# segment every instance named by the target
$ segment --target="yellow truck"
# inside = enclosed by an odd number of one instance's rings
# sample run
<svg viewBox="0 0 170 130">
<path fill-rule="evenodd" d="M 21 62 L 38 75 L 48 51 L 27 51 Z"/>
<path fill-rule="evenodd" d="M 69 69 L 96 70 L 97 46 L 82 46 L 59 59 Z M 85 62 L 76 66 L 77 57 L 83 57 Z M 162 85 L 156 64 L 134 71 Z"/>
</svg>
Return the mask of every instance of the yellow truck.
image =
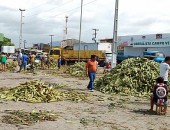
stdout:
<svg viewBox="0 0 170 130">
<path fill-rule="evenodd" d="M 78 61 L 78 50 L 66 50 L 59 48 L 52 48 L 49 53 L 51 58 L 52 58 L 57 61 L 59 59 L 60 55 L 61 57 L 64 62 L 64 63 L 68 64 L 72 64 Z M 96 50 L 80 50 L 80 61 L 84 61 L 85 62 L 92 57 L 91 56 L 91 55 L 95 55 L 97 56 L 97 60 L 100 66 L 103 66 L 105 62 L 106 58 L 105 56 L 105 52 Z"/>
</svg>

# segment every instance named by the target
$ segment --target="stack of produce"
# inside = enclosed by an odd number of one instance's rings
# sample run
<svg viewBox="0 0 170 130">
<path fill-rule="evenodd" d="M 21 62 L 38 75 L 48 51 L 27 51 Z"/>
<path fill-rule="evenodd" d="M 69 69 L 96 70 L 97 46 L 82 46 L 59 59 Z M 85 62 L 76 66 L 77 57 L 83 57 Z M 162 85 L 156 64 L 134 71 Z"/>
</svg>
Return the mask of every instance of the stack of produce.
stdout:
<svg viewBox="0 0 170 130">
<path fill-rule="evenodd" d="M 44 82 L 36 80 L 33 80 L 22 84 L 14 88 L 1 88 L 0 93 L 0 98 L 10 100 L 18 101 L 22 101 L 34 103 L 43 102 L 49 102 L 65 100 L 80 101 L 85 101 L 87 98 L 87 94 L 83 93 L 80 93 L 72 91 L 66 92 L 68 91 L 62 91 L 58 89 L 61 88 L 60 85 L 53 85 L 45 84 Z"/>
<path fill-rule="evenodd" d="M 125 60 L 110 71 L 111 72 L 101 78 L 95 82 L 96 86 L 96 89 L 102 92 L 106 93 L 110 93 L 126 95 L 134 95 L 138 96 L 143 95 L 141 96 L 148 95 L 155 82 L 155 80 L 159 75 L 159 64 L 153 61 L 145 59 L 146 58 L 132 58 Z"/>
<path fill-rule="evenodd" d="M 10 110 L 6 111 L 5 113 L 9 114 L 8 115 L 4 115 L 2 121 L 3 123 L 12 124 L 19 125 L 17 124 L 26 125 L 30 125 L 38 122 L 49 121 L 55 121 L 57 119 L 58 115 L 58 114 L 52 111 L 47 111 L 35 110 L 35 109 L 30 112 L 26 112 L 21 110 L 12 110 L 14 111 Z"/>
<path fill-rule="evenodd" d="M 85 64 L 87 63 L 83 62 L 78 62 L 73 65 L 69 66 L 67 70 L 66 69 L 66 73 L 68 73 L 72 75 L 73 76 L 81 77 L 85 76 L 86 72 L 85 74 Z"/>
<path fill-rule="evenodd" d="M 7 70 L 13 71 L 18 65 L 18 62 L 16 61 L 10 61 L 12 62 L 7 62 L 6 67 L 7 65 Z"/>
<path fill-rule="evenodd" d="M 52 69 L 56 69 L 57 67 L 57 63 L 54 59 L 50 59 L 50 68 Z"/>
<path fill-rule="evenodd" d="M 56 69 L 57 68 L 57 64 L 54 59 L 50 59 L 50 69 Z M 41 69 L 41 60 L 40 62 L 35 64 L 35 68 L 37 69 Z M 46 69 L 48 68 L 47 64 L 46 63 L 44 64 Z"/>
</svg>

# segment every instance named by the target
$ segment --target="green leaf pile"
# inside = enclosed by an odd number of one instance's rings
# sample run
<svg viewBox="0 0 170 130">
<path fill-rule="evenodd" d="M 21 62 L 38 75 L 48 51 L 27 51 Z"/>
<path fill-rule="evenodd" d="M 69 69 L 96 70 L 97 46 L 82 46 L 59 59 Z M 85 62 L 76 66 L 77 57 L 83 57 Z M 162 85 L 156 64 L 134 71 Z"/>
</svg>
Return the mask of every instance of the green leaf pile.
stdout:
<svg viewBox="0 0 170 130">
<path fill-rule="evenodd" d="M 10 100 L 19 101 L 23 101 L 33 103 L 50 102 L 66 100 L 77 101 L 83 101 L 87 100 L 87 94 L 84 93 L 71 90 L 69 91 L 63 91 L 58 89 L 63 87 L 60 86 L 62 85 L 55 85 L 45 84 L 44 82 L 37 80 L 31 80 L 33 81 L 28 81 L 25 83 L 23 83 L 16 87 L 12 88 L 1 88 L 0 91 L 0 98 Z"/>
<path fill-rule="evenodd" d="M 85 67 L 86 63 L 84 62 L 78 62 L 73 65 L 69 66 L 67 70 L 66 69 L 66 73 L 68 73 L 72 75 L 73 76 L 82 77 L 86 75 Z"/>
<path fill-rule="evenodd" d="M 109 93 L 127 95 L 132 95 L 141 96 L 148 95 L 155 82 L 155 80 L 159 75 L 159 64 L 151 60 L 148 60 L 144 58 L 132 58 L 124 60 L 121 64 L 119 64 L 114 68 L 106 75 L 99 79 L 95 82 L 96 86 L 96 89 L 104 93 Z"/>
<path fill-rule="evenodd" d="M 49 121 L 54 121 L 58 118 L 58 114 L 55 112 L 51 111 L 47 111 L 37 110 L 33 109 L 31 112 L 27 112 L 20 110 L 8 110 L 4 112 L 10 115 L 4 115 L 2 119 L 3 124 L 4 123 L 17 125 L 19 124 L 26 125 L 30 125 L 38 122 Z"/>
</svg>

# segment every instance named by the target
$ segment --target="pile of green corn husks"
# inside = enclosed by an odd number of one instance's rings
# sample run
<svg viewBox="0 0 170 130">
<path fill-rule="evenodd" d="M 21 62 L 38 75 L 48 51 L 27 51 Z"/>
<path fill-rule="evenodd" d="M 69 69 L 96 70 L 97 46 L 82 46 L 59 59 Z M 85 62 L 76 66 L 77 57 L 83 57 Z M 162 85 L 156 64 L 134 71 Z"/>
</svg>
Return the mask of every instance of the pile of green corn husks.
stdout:
<svg viewBox="0 0 170 130">
<path fill-rule="evenodd" d="M 54 59 L 50 59 L 49 66 L 50 68 L 48 69 L 56 69 L 57 67 L 57 63 Z M 41 64 L 41 60 L 40 63 L 36 63 L 34 67 L 37 69 L 42 69 Z M 45 69 L 49 68 L 48 67 L 46 63 L 44 65 Z"/>
<path fill-rule="evenodd" d="M 11 71 L 15 71 L 13 70 L 18 66 L 18 62 L 16 61 L 10 61 L 12 62 L 7 62 L 6 66 L 7 68 L 7 70 Z"/>
<path fill-rule="evenodd" d="M 73 76 L 75 76 L 80 77 L 85 76 L 86 73 L 85 68 L 85 64 L 87 63 L 83 62 L 78 62 L 73 65 L 69 66 L 67 70 L 66 69 L 66 73 L 68 73 L 72 75 Z"/>
<path fill-rule="evenodd" d="M 55 121 L 57 119 L 58 115 L 58 114 L 52 111 L 48 111 L 34 110 L 30 111 L 32 112 L 27 112 L 20 110 L 8 110 L 4 112 L 8 114 L 9 115 L 4 115 L 2 119 L 3 124 L 4 123 L 18 125 L 18 124 L 25 125 L 30 125 L 38 122 L 49 121 Z"/>
<path fill-rule="evenodd" d="M 79 92 L 74 91 L 72 90 L 68 92 L 69 91 L 63 91 L 59 89 L 62 88 L 61 85 L 53 85 L 45 84 L 44 82 L 37 80 L 33 80 L 25 83 L 21 84 L 18 86 L 14 88 L 1 88 L 0 91 L 0 98 L 10 100 L 19 101 L 23 101 L 32 103 L 49 102 L 66 100 L 77 101 L 85 101 L 87 98 L 87 94 Z"/>
<path fill-rule="evenodd" d="M 125 60 L 114 68 L 106 75 L 99 79 L 95 82 L 96 86 L 96 89 L 104 93 L 109 93 L 126 95 L 143 96 L 148 95 L 155 82 L 155 80 L 159 75 L 159 64 L 153 61 L 145 59 L 146 58 L 132 58 Z"/>
</svg>

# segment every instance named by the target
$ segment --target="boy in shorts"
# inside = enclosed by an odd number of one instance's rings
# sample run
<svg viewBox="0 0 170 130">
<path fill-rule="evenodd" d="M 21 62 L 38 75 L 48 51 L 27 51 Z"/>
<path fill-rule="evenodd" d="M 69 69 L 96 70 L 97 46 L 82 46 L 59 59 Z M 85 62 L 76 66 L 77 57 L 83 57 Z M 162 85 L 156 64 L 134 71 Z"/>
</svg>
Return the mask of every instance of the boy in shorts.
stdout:
<svg viewBox="0 0 170 130">
<path fill-rule="evenodd" d="M 163 105 L 165 105 L 164 113 L 165 112 L 167 111 L 167 105 L 168 101 L 167 100 L 168 92 L 168 88 L 166 84 L 164 84 L 164 78 L 160 77 L 159 76 L 156 80 L 156 84 L 153 89 L 153 95 L 151 97 L 151 104 L 150 102 L 151 106 L 150 111 L 153 111 L 153 107 L 155 103 L 156 104 L 158 100 L 158 99 L 162 99 L 163 101 Z"/>
</svg>

